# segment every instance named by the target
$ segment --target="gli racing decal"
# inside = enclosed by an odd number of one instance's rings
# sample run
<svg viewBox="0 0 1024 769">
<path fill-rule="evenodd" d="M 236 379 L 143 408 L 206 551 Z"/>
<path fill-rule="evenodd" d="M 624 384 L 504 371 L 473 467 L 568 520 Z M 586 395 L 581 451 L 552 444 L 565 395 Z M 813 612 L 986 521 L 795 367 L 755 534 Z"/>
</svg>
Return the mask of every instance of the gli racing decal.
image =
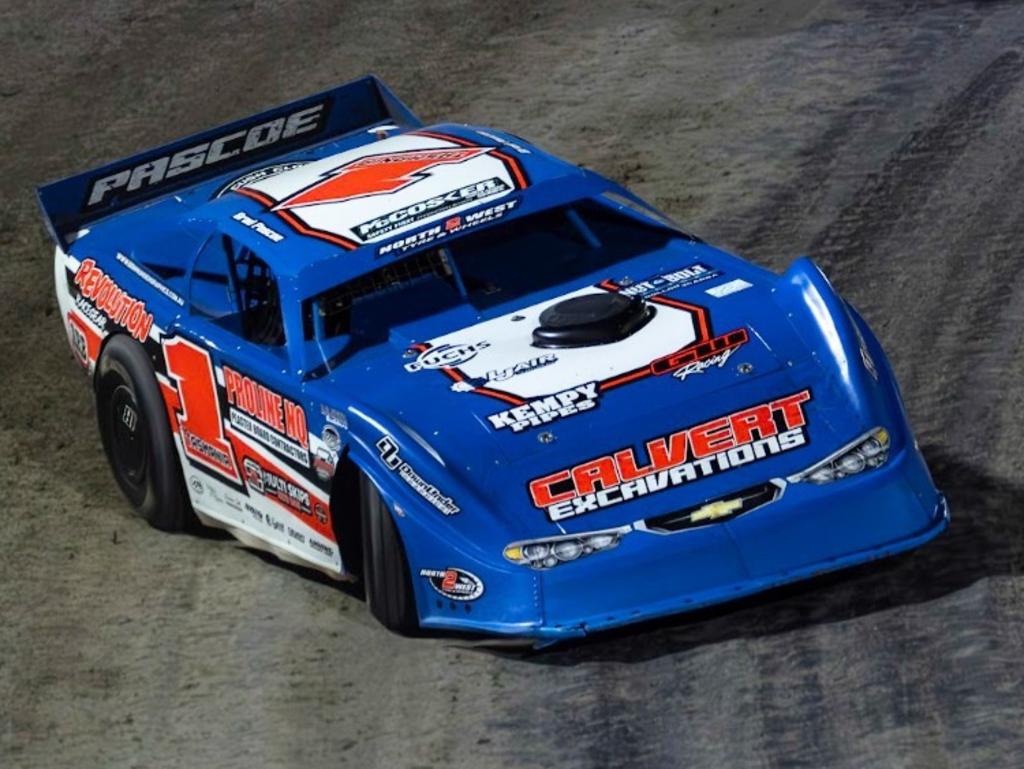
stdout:
<svg viewBox="0 0 1024 769">
<path fill-rule="evenodd" d="M 474 574 L 465 570 L 453 567 L 442 570 L 430 569 L 421 569 L 420 576 L 426 578 L 433 589 L 445 598 L 456 601 L 473 601 L 481 597 L 484 592 L 484 585 L 481 579 Z"/>
<path fill-rule="evenodd" d="M 545 511 L 552 523 L 603 509 L 710 477 L 740 466 L 807 445 L 805 404 L 811 400 L 810 390 L 805 390 L 750 407 L 646 441 L 641 455 L 631 446 L 536 478 L 528 483 L 528 493 L 533 506 Z"/>
<path fill-rule="evenodd" d="M 385 436 L 377 441 L 376 445 L 381 459 L 387 468 L 398 475 L 412 490 L 443 514 L 447 516 L 454 515 L 460 512 L 460 508 L 451 497 L 445 495 L 439 490 L 420 476 L 418 472 L 400 457 L 398 445 L 390 436 Z"/>
<path fill-rule="evenodd" d="M 106 319 L 123 328 L 136 340 L 143 342 L 147 339 L 154 322 L 152 314 L 147 311 L 145 303 L 132 297 L 101 269 L 96 264 L 95 260 L 87 258 L 82 260 L 74 276 L 74 283 L 79 287 L 80 293 L 76 299 L 76 305 L 102 332 L 106 330 Z"/>
<path fill-rule="evenodd" d="M 300 234 L 321 239 L 351 250 L 361 245 L 396 236 L 420 225 L 496 199 L 528 186 L 527 176 L 518 159 L 500 147 L 476 144 L 460 137 L 427 131 L 412 131 L 360 146 L 281 173 L 249 182 L 233 191 L 257 201 Z"/>
<path fill-rule="evenodd" d="M 685 380 L 689 375 L 702 373 L 712 367 L 722 368 L 734 352 L 749 340 L 746 329 L 740 328 L 725 334 L 691 346 L 669 356 L 652 362 L 652 371 L 656 374 L 671 372 L 676 379 Z"/>
</svg>

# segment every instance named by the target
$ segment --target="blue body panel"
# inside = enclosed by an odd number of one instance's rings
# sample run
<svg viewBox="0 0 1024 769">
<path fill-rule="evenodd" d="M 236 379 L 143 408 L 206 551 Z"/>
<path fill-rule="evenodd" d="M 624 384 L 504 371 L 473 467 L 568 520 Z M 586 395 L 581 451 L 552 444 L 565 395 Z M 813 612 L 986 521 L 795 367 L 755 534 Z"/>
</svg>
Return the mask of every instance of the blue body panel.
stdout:
<svg viewBox="0 0 1024 769">
<path fill-rule="evenodd" d="M 678 232 L 654 249 L 482 309 L 462 302 L 387 326 L 386 338 L 354 351 L 326 374 L 308 375 L 321 358 L 304 337 L 304 303 L 319 292 L 423 251 L 417 248 L 385 256 L 390 239 L 352 248 L 292 231 L 272 206 L 224 187 L 260 164 L 308 164 L 376 142 L 383 125 L 389 137 L 419 132 L 444 136 L 455 146 L 484 142 L 518 164 L 526 185 L 508 197 L 517 203 L 500 221 L 505 223 L 571 204 L 591 202 L 648 227 L 665 227 L 658 214 L 613 182 L 560 160 L 510 134 L 469 126 L 423 126 L 383 85 L 370 78 L 46 187 L 39 194 L 55 239 L 74 260 L 95 259 L 124 290 L 146 302 L 160 331 L 160 345 L 179 335 L 210 351 L 214 366 L 241 370 L 304 408 L 311 436 L 341 425 L 341 452 L 371 478 L 392 510 L 406 550 L 423 626 L 557 639 L 707 605 L 918 546 L 943 530 L 949 515 L 913 439 L 890 366 L 873 334 L 808 259 L 799 259 L 780 277 Z M 628 289 L 651 279 L 658 285 L 643 299 L 680 327 L 708 320 L 707 337 L 739 330 L 744 341 L 722 361 L 685 375 L 608 375 L 590 411 L 520 431 L 495 428 L 496 412 L 531 400 L 458 389 L 459 366 L 410 373 L 411 352 L 455 334 L 466 344 L 515 315 L 575 292 Z M 276 351 L 242 343 L 194 312 L 187 284 L 176 301 L 117 258 L 173 266 L 222 233 L 264 258 L 279 282 L 288 346 Z M 639 461 L 650 456 L 650 442 L 684 431 L 695 453 L 695 431 L 725 417 L 738 447 L 734 417 L 805 391 L 798 418 L 771 405 L 774 423 L 790 427 L 800 440 L 752 460 L 722 460 L 704 474 L 624 499 L 608 496 L 590 509 L 574 507 L 584 495 L 573 468 L 612 458 L 621 475 L 623 451 Z M 263 122 L 294 114 L 326 100 L 330 114 L 285 149 L 183 175 L 187 183 L 116 196 L 128 170 Z M 512 543 L 607 530 L 619 531 L 618 546 L 542 570 L 515 563 L 503 554 Z M 800 474 L 878 427 L 888 433 L 888 458 L 883 465 L 827 483 L 810 483 Z M 651 530 L 649 523 L 668 513 L 732 501 L 731 494 L 775 484 L 775 498 L 753 509 L 668 533 Z M 571 516 L 538 504 L 537 480 L 564 472 L 576 483 Z M 444 591 L 427 574 L 451 569 L 477 578 L 481 589 L 467 601 Z M 268 222 L 287 236 L 273 243 L 243 221 Z M 669 286 L 656 282 L 683 269 L 701 275 Z M 79 209 L 83 195 L 100 199 L 92 212 Z M 611 371 L 616 353 L 594 347 L 593 357 L 608 356 Z"/>
</svg>

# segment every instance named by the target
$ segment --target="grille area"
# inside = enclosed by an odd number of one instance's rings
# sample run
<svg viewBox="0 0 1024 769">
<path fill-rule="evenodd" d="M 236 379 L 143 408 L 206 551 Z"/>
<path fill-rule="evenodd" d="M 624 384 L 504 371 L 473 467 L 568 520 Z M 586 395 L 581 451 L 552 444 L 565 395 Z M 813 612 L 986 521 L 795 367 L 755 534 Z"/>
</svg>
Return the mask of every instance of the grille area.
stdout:
<svg viewBox="0 0 1024 769">
<path fill-rule="evenodd" d="M 721 523 L 775 501 L 782 495 L 783 486 L 772 482 L 766 482 L 711 500 L 672 512 L 644 519 L 643 523 L 645 529 L 656 533 L 669 534 L 714 523 Z"/>
</svg>

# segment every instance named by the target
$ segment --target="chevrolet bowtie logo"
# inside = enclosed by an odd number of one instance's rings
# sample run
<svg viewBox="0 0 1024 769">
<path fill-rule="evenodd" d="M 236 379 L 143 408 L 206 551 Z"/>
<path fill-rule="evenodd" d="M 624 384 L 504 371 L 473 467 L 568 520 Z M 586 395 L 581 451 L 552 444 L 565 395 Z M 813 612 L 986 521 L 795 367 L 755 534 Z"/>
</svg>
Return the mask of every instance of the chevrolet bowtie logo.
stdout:
<svg viewBox="0 0 1024 769">
<path fill-rule="evenodd" d="M 727 500 L 718 500 L 705 504 L 690 514 L 690 521 L 693 522 L 704 520 L 714 520 L 725 517 L 742 508 L 743 504 L 742 498 L 738 498 Z"/>
</svg>

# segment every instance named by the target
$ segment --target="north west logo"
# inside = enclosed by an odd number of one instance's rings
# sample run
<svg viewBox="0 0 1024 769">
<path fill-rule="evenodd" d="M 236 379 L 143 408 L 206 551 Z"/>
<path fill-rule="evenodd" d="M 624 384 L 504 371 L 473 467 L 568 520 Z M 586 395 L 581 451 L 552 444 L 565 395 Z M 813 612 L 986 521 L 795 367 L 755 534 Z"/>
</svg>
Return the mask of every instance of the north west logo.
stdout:
<svg viewBox="0 0 1024 769">
<path fill-rule="evenodd" d="M 413 150 L 367 156 L 328 171 L 319 180 L 276 204 L 273 210 L 284 210 L 329 203 L 338 203 L 361 197 L 395 192 L 427 177 L 427 171 L 441 165 L 461 163 L 484 154 L 494 148 L 486 147 L 456 147 Z"/>
</svg>

